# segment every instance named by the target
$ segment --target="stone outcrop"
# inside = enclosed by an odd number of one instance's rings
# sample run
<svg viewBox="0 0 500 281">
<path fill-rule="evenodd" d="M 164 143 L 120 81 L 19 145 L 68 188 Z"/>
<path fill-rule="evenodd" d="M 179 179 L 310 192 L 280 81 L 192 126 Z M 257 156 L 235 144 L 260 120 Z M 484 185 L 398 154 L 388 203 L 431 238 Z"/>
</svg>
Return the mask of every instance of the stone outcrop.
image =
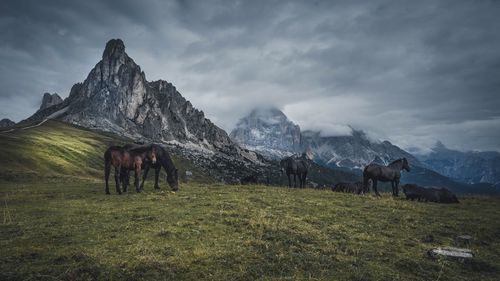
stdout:
<svg viewBox="0 0 500 281">
<path fill-rule="evenodd" d="M 49 94 L 51 93 L 44 93 L 41 104 L 39 110 L 43 110 L 54 105 L 56 105 L 64 101 L 63 100 L 57 93 Z"/>
<path fill-rule="evenodd" d="M 0 120 L 0 128 L 8 127 L 12 126 L 16 124 L 15 122 L 7 118 L 3 118 L 5 119 Z"/>
</svg>

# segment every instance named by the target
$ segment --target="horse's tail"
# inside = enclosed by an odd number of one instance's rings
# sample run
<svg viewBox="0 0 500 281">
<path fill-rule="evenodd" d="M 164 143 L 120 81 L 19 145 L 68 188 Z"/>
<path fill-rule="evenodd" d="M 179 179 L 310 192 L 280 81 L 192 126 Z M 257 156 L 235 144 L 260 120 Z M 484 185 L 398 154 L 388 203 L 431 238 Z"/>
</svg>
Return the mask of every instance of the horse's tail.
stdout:
<svg viewBox="0 0 500 281">
<path fill-rule="evenodd" d="M 105 179 L 108 180 L 110 172 L 111 166 L 111 149 L 108 148 L 105 152 L 104 155 L 104 159 L 105 175 Z"/>
<path fill-rule="evenodd" d="M 370 176 L 369 178 L 368 172 L 367 170 L 368 166 L 366 166 L 363 171 L 363 188 L 364 192 L 369 192 L 369 186 Z"/>
</svg>

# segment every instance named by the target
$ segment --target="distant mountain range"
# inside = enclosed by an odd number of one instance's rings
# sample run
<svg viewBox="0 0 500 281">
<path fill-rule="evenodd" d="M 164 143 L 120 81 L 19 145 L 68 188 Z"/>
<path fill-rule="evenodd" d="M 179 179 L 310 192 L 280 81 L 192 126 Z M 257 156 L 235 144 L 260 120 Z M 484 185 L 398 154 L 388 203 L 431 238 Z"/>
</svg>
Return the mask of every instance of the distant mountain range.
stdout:
<svg viewBox="0 0 500 281">
<path fill-rule="evenodd" d="M 235 142 L 248 149 L 257 151 L 270 159 L 278 159 L 284 156 L 305 153 L 315 162 L 325 167 L 348 170 L 360 175 L 363 168 L 370 163 L 377 163 L 385 165 L 396 159 L 404 157 L 408 159 L 413 169 L 411 173 L 403 173 L 403 180 L 426 185 L 439 185 L 462 190 L 467 190 L 467 184 L 487 183 L 492 184 L 498 183 L 499 158 L 497 153 L 465 153 L 440 149 L 435 149 L 433 153 L 426 156 L 416 156 L 387 141 L 378 141 L 370 140 L 363 131 L 352 128 L 351 134 L 346 136 L 323 136 L 320 132 L 307 130 L 302 132 L 299 126 L 288 119 L 284 113 L 275 108 L 253 110 L 248 116 L 242 117 L 230 135 Z"/>
<path fill-rule="evenodd" d="M 448 149 L 445 145 L 440 142 L 438 142 L 429 154 L 418 156 L 421 161 L 434 170 L 446 176 L 462 182 L 475 184 L 476 183 L 492 183 L 496 185 L 500 185 L 500 153 L 494 151 L 484 152 L 473 152 L 475 151 L 464 152 Z"/>
</svg>

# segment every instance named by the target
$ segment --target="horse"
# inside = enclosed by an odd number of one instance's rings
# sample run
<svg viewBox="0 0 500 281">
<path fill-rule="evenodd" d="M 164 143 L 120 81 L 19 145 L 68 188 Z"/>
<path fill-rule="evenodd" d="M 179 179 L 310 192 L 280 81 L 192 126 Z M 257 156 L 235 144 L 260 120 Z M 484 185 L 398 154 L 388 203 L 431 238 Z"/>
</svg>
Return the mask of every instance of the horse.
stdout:
<svg viewBox="0 0 500 281">
<path fill-rule="evenodd" d="M 135 170 L 135 181 L 136 191 L 140 193 L 139 184 L 139 179 L 141 171 L 141 166 L 146 162 L 156 163 L 156 146 L 151 145 L 145 146 L 127 150 L 119 146 L 112 146 L 107 149 L 104 154 L 105 166 L 105 178 L 106 186 L 105 190 L 106 194 L 110 194 L 108 181 L 112 165 L 115 169 L 115 176 L 116 190 L 118 194 L 121 194 L 120 182 L 124 182 L 123 180 L 124 176 L 123 171 Z M 124 186 L 124 190 L 126 191 L 127 186 Z"/>
<path fill-rule="evenodd" d="M 455 194 L 454 194 L 445 188 L 433 187 L 425 187 L 419 186 L 415 184 L 407 184 L 402 187 L 407 199 L 412 200 L 416 199 L 419 201 L 423 201 L 441 203 L 459 203 L 459 202 Z"/>
<path fill-rule="evenodd" d="M 296 175 L 299 179 L 299 187 L 301 188 L 305 187 L 306 180 L 308 171 L 308 167 L 307 163 L 303 160 L 297 160 L 292 157 L 288 157 L 281 160 L 280 163 L 280 171 L 282 176 L 285 171 L 288 178 L 289 187 L 291 187 L 291 176 L 293 173 L 294 183 L 294 187 L 296 187 Z"/>
<path fill-rule="evenodd" d="M 424 201 L 426 196 L 426 192 L 424 187 L 414 184 L 406 184 L 402 186 L 403 193 L 405 194 L 407 200 L 412 200 Z"/>
<path fill-rule="evenodd" d="M 386 166 L 382 166 L 377 164 L 370 164 L 366 166 L 363 172 L 363 179 L 364 189 L 368 191 L 368 183 L 371 178 L 373 185 L 373 189 L 376 195 L 380 197 L 380 195 L 377 189 L 377 181 L 387 182 L 391 181 L 393 196 L 398 196 L 399 190 L 399 185 L 401 174 L 401 170 L 405 170 L 410 172 L 410 167 L 408 162 L 406 158 L 403 158 L 396 160 Z"/>
<path fill-rule="evenodd" d="M 143 177 L 142 181 L 140 185 L 140 190 L 143 190 L 144 184 L 148 174 L 150 168 L 155 168 L 155 180 L 154 189 L 160 189 L 159 184 L 159 176 L 162 166 L 167 174 L 166 180 L 170 187 L 172 191 L 178 191 L 178 170 L 175 166 L 168 152 L 162 147 L 160 145 L 152 144 L 155 148 L 156 156 L 156 163 L 152 163 L 148 162 L 143 163 L 141 167 L 144 171 Z M 145 145 L 133 144 L 126 144 L 123 148 L 127 150 L 136 149 L 144 146 Z M 126 188 L 128 185 L 128 170 L 124 177 Z"/>
</svg>

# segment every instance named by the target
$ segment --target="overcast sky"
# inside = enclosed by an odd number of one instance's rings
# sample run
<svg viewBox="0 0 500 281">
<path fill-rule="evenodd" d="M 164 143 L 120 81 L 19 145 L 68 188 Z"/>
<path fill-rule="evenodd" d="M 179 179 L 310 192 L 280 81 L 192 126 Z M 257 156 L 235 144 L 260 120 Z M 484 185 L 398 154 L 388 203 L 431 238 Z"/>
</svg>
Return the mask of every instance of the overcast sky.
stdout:
<svg viewBox="0 0 500 281">
<path fill-rule="evenodd" d="M 31 115 L 39 106 L 43 92 L 56 92 L 66 98 L 73 83 L 84 81 L 89 72 L 100 59 L 106 42 L 112 38 L 122 38 L 128 54 L 141 66 L 149 81 L 163 79 L 173 83 L 182 94 L 219 126 L 230 131 L 241 116 L 255 107 L 272 105 L 280 108 L 303 129 L 322 130 L 324 135 L 349 134 L 348 125 L 367 131 L 372 137 L 388 140 L 406 149 L 428 149 L 439 139 L 450 147 L 465 150 L 500 150 L 500 1 L 477 0 L 425 1 L 201 1 L 46 1 L 2 0 L 0 4 L 0 118 L 8 118 L 18 121 Z"/>
</svg>

